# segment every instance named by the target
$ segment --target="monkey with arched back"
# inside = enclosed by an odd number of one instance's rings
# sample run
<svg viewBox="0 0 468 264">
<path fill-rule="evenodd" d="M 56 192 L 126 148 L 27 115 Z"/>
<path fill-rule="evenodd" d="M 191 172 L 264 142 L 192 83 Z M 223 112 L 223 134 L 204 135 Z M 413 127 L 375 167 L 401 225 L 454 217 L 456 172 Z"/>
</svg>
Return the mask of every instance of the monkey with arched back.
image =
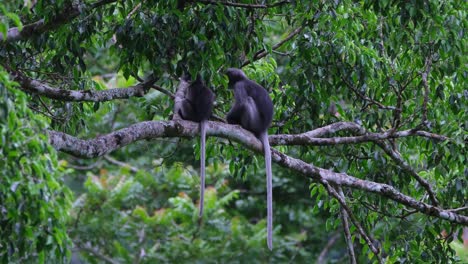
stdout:
<svg viewBox="0 0 468 264">
<path fill-rule="evenodd" d="M 239 124 L 245 129 L 251 131 L 262 142 L 264 151 L 267 181 L 267 244 L 269 249 L 272 250 L 272 228 L 273 224 L 272 191 L 272 182 L 271 159 L 270 147 L 268 139 L 268 129 L 271 124 L 273 115 L 273 104 L 266 90 L 261 86 L 248 78 L 242 70 L 233 68 L 229 68 L 226 72 L 229 80 L 228 88 L 233 89 L 235 101 L 231 109 L 227 115 L 227 122 L 231 124 Z"/>
<path fill-rule="evenodd" d="M 201 180 L 200 193 L 199 216 L 201 218 L 203 214 L 205 185 L 205 157 L 206 149 L 205 145 L 206 139 L 206 122 L 210 117 L 212 113 L 212 109 L 214 98 L 214 94 L 210 89 L 206 87 L 200 76 L 197 76 L 196 80 L 191 83 L 186 92 L 184 98 L 181 102 L 181 106 L 178 112 L 182 119 L 199 122 L 201 143 L 200 146 L 200 176 Z M 187 82 L 189 78 L 184 77 Z"/>
</svg>

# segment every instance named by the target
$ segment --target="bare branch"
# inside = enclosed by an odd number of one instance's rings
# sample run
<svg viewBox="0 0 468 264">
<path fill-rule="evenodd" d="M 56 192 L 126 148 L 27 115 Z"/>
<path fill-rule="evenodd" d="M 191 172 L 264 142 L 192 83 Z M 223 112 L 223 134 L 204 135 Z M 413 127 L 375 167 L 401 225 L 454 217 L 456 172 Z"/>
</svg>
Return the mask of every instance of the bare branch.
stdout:
<svg viewBox="0 0 468 264">
<path fill-rule="evenodd" d="M 358 91 L 358 89 L 343 76 L 342 75 L 340 76 L 342 80 L 346 85 L 346 86 L 354 92 L 357 96 L 366 101 L 369 102 L 370 105 L 375 105 L 380 109 L 390 110 L 395 111 L 400 111 L 402 110 L 398 108 L 393 106 L 387 106 L 377 101 Z"/>
<path fill-rule="evenodd" d="M 105 155 L 104 158 L 106 160 L 110 163 L 118 166 L 128 168 L 131 172 L 136 173 L 140 170 L 139 169 L 130 165 L 130 164 L 123 162 L 117 160 L 108 155 Z"/>
<path fill-rule="evenodd" d="M 348 254 L 350 259 L 350 263 L 352 264 L 356 264 L 356 258 L 350 230 L 348 221 L 349 217 L 346 211 L 343 207 L 341 207 L 340 212 L 343 226 L 343 230 L 345 234 L 345 238 L 347 246 Z M 339 194 L 344 198 L 344 194 L 341 187 L 338 187 Z"/>
<path fill-rule="evenodd" d="M 451 209 L 446 210 L 448 211 L 455 212 L 461 211 L 468 210 L 468 206 L 465 206 L 463 207 Z"/>
<path fill-rule="evenodd" d="M 174 103 L 173 120 L 180 120 L 181 118 L 179 114 L 179 110 L 181 109 L 181 104 L 183 100 L 185 97 L 186 91 L 190 85 L 190 83 L 182 77 L 181 76 L 179 85 L 175 94 Z"/>
<path fill-rule="evenodd" d="M 126 17 L 126 19 L 130 19 L 133 14 L 140 8 L 142 3 L 140 3 L 142 2 L 138 3 Z"/>
<path fill-rule="evenodd" d="M 425 69 L 422 73 L 421 75 L 424 88 L 424 98 L 422 108 L 422 121 L 423 123 L 427 121 L 427 107 L 429 99 L 429 94 L 428 75 L 429 75 L 432 63 L 432 56 L 430 56 L 426 58 L 425 63 Z"/>
<path fill-rule="evenodd" d="M 304 27 L 300 27 L 289 33 L 287 37 L 276 44 L 272 46 L 272 50 L 276 50 L 282 46 L 285 43 L 293 38 L 297 35 L 302 31 Z M 266 50 L 262 49 L 255 54 L 253 58 L 254 61 L 258 60 L 268 55 L 268 53 Z M 249 60 L 247 60 L 243 62 L 242 67 L 243 67 L 251 63 L 251 61 Z"/>
<path fill-rule="evenodd" d="M 433 204 L 438 205 L 436 197 L 428 181 L 419 176 L 407 162 L 385 142 L 382 141 L 386 139 L 411 136 L 424 136 L 435 139 L 445 140 L 448 138 L 441 136 L 432 134 L 427 132 L 414 130 L 408 130 L 395 132 L 392 130 L 382 133 L 368 133 L 366 134 L 364 129 L 356 123 L 346 122 L 337 123 L 304 133 L 296 135 L 275 135 L 270 137 L 271 145 L 325 145 L 348 144 L 354 144 L 366 142 L 374 142 L 380 146 L 394 161 L 414 178 L 426 189 Z M 347 137 L 323 138 L 315 138 L 318 136 L 334 133 L 344 130 L 353 132 L 359 134 L 365 134 L 361 136 Z"/>
<path fill-rule="evenodd" d="M 157 85 L 154 84 L 150 87 L 162 93 L 167 95 L 168 96 L 172 99 L 176 98 L 175 97 L 171 92 Z M 141 82 L 146 82 L 143 79 L 136 75 L 133 75 L 134 78 Z"/>
<path fill-rule="evenodd" d="M 6 38 L 4 38 L 3 34 L 0 34 L 0 44 L 3 42 L 13 42 L 21 40 L 26 39 L 34 35 L 40 34 L 57 28 L 64 24 L 66 24 L 78 16 L 85 11 L 89 9 L 93 9 L 111 3 L 118 1 L 116 0 L 102 0 L 90 5 L 87 9 L 80 5 L 71 5 L 64 8 L 62 12 L 46 23 L 44 19 L 38 21 L 24 26 L 20 32 L 17 26 L 8 30 Z"/>
<path fill-rule="evenodd" d="M 156 80 L 152 75 L 145 81 L 134 86 L 126 88 L 114 88 L 100 91 L 94 90 L 67 90 L 54 88 L 41 81 L 30 78 L 18 72 L 12 72 L 13 79 L 19 83 L 21 89 L 27 92 L 44 96 L 53 99 L 63 101 L 77 101 L 100 102 L 108 101 L 116 99 L 123 99 L 133 97 L 139 97 L 144 96 Z"/>
<path fill-rule="evenodd" d="M 417 172 L 413 170 L 413 169 L 401 156 L 397 151 L 393 150 L 391 146 L 387 143 L 381 142 L 376 142 L 396 163 L 418 181 L 418 182 L 426 190 L 433 205 L 438 205 L 438 201 L 437 201 L 435 193 L 433 191 L 431 186 L 428 181 L 419 176 Z"/>
<path fill-rule="evenodd" d="M 328 126 L 304 133 L 292 135 L 288 134 L 270 136 L 270 145 L 315 145 L 320 146 L 327 145 L 350 144 L 355 144 L 367 142 L 376 142 L 387 139 L 414 136 L 419 136 L 442 141 L 448 140 L 449 138 L 445 136 L 439 135 L 424 131 L 415 130 L 413 129 L 395 132 L 391 130 L 381 133 L 365 133 L 363 128 L 354 123 L 348 122 L 340 122 Z M 334 133 L 342 130 L 347 130 L 359 134 L 364 134 L 359 136 L 358 136 L 323 138 L 318 138 L 315 136 L 322 136 L 322 135 Z"/>
<path fill-rule="evenodd" d="M 91 170 L 101 165 L 102 162 L 101 161 L 97 161 L 92 164 L 84 166 L 77 165 L 71 164 L 69 161 L 66 166 L 66 167 L 71 168 L 77 170 L 81 170 L 86 171 Z"/>
<path fill-rule="evenodd" d="M 150 121 L 138 123 L 128 127 L 93 139 L 85 140 L 79 139 L 61 132 L 53 131 L 48 131 L 50 142 L 57 150 L 69 153 L 76 156 L 91 158 L 101 156 L 129 144 L 139 140 L 150 139 L 162 137 L 191 137 L 198 136 L 199 131 L 197 123 L 189 121 L 179 120 L 177 121 Z M 417 200 L 403 194 L 390 185 L 378 183 L 353 177 L 345 173 L 339 173 L 317 167 L 298 159 L 293 158 L 282 153 L 272 148 L 272 160 L 279 165 L 293 170 L 307 177 L 320 182 L 324 180 L 333 184 L 359 189 L 386 197 L 408 207 L 415 209 L 424 214 L 443 219 L 455 223 L 468 225 L 468 216 L 461 215 Z M 222 123 L 211 121 L 207 121 L 207 135 L 231 139 L 240 143 L 251 150 L 262 153 L 263 149 L 261 142 L 251 133 L 239 127 Z"/>
<path fill-rule="evenodd" d="M 95 249 L 89 246 L 85 245 L 76 246 L 76 249 L 80 251 L 84 251 L 89 253 L 107 263 L 114 264 L 119 264 L 119 262 L 107 256 Z"/>
<path fill-rule="evenodd" d="M 330 249 L 335 243 L 338 239 L 339 239 L 340 235 L 339 233 L 335 233 L 328 241 L 325 247 L 324 247 L 319 255 L 319 256 L 316 263 L 319 264 L 327 263 L 325 261 L 325 258 L 327 254 Z"/>
<path fill-rule="evenodd" d="M 341 207 L 346 213 L 349 218 L 353 223 L 356 227 L 359 233 L 364 239 L 368 245 L 371 250 L 378 259 L 380 263 L 384 263 L 383 262 L 380 255 L 380 249 L 376 247 L 375 248 L 374 241 L 369 234 L 367 234 L 362 226 L 356 218 L 349 207 L 347 206 L 344 195 L 340 195 L 327 181 L 323 180 L 320 182 L 326 187 L 329 194 L 333 196 L 340 203 Z"/>
<path fill-rule="evenodd" d="M 258 8 L 256 9 L 264 9 L 276 7 L 284 4 L 288 4 L 291 2 L 286 0 L 285 1 L 281 1 L 271 4 L 252 4 L 238 3 L 226 1 L 205 0 L 194 0 L 194 2 L 202 3 L 205 4 L 222 5 L 236 7 L 252 9 Z"/>
</svg>

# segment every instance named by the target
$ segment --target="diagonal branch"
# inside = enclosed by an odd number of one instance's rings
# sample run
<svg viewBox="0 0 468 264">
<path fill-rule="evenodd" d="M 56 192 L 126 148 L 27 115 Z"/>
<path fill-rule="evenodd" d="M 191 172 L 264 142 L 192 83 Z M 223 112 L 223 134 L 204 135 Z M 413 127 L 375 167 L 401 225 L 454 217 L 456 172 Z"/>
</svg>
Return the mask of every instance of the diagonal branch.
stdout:
<svg viewBox="0 0 468 264">
<path fill-rule="evenodd" d="M 330 249 L 336 242 L 339 238 L 340 236 L 339 232 L 337 232 L 330 238 L 326 245 L 322 250 L 318 257 L 316 262 L 317 264 L 321 264 L 326 263 L 325 260 L 325 258 Z"/>
<path fill-rule="evenodd" d="M 418 181 L 419 184 L 426 190 L 433 205 L 438 205 L 438 201 L 437 201 L 435 193 L 433 191 L 431 186 L 428 181 L 423 178 L 415 171 L 413 169 L 401 156 L 397 151 L 393 150 L 391 146 L 387 143 L 381 142 L 376 142 L 396 163 Z"/>
<path fill-rule="evenodd" d="M 343 228 L 343 230 L 345 234 L 345 239 L 347 246 L 347 248 L 351 264 L 357 264 L 356 259 L 351 233 L 348 221 L 349 217 L 344 207 L 341 207 L 340 211 L 340 215 L 342 220 Z M 345 197 L 342 189 L 339 185 L 337 188 L 340 196 Z"/>
<path fill-rule="evenodd" d="M 179 120 L 181 121 L 150 121 L 138 123 L 128 127 L 93 139 L 83 140 L 64 133 L 50 130 L 48 131 L 50 143 L 58 150 L 69 153 L 76 156 L 91 158 L 101 156 L 139 140 L 150 139 L 164 137 L 193 137 L 199 134 L 198 123 Z M 313 180 L 320 182 L 324 180 L 332 184 L 344 186 L 359 189 L 386 197 L 429 216 L 440 218 L 458 224 L 468 225 L 468 216 L 461 215 L 417 200 L 400 192 L 390 185 L 378 183 L 353 177 L 345 173 L 339 173 L 317 167 L 295 158 L 286 155 L 272 148 L 272 160 L 279 165 L 293 170 Z M 230 139 L 238 142 L 250 149 L 262 154 L 263 148 L 261 142 L 252 134 L 240 127 L 212 121 L 207 121 L 207 135 Z"/>
<path fill-rule="evenodd" d="M 64 24 L 66 24 L 72 20 L 77 17 L 82 13 L 87 10 L 80 5 L 71 5 L 64 8 L 62 12 L 55 16 L 55 18 L 51 20 L 46 23 L 44 19 L 38 21 L 24 26 L 21 32 L 18 27 L 10 28 L 7 33 L 6 38 L 4 38 L 3 34 L 0 34 L 0 44 L 3 42 L 13 42 L 21 40 L 26 39 L 34 35 L 40 34 L 57 28 Z M 88 9 L 93 9 L 111 3 L 118 1 L 116 0 L 100 0 L 90 5 Z"/>
<path fill-rule="evenodd" d="M 132 97 L 139 97 L 144 96 L 156 80 L 157 79 L 151 74 L 145 81 L 134 86 L 126 88 L 114 88 L 100 91 L 94 90 L 83 90 L 79 91 L 75 90 L 69 90 L 53 88 L 44 82 L 30 78 L 18 72 L 12 72 L 12 78 L 20 84 L 20 88 L 26 92 L 35 94 L 62 101 L 76 101 L 99 102 L 108 101 L 116 99 L 124 99 Z"/>
<path fill-rule="evenodd" d="M 383 262 L 379 253 L 380 249 L 374 246 L 374 241 L 366 232 L 362 226 L 356 218 L 349 207 L 347 205 L 344 196 L 341 196 L 326 180 L 322 180 L 321 182 L 327 189 L 328 193 L 336 199 L 340 203 L 341 207 L 345 211 L 347 215 L 354 225 L 363 239 L 364 239 L 371 250 L 378 259 L 380 263 L 384 263 Z"/>
<path fill-rule="evenodd" d="M 121 263 L 117 261 L 106 255 L 105 255 L 102 253 L 97 249 L 87 245 L 81 244 L 77 244 L 76 246 L 76 250 L 86 252 L 103 261 L 107 263 L 114 264 L 118 264 Z"/>
<path fill-rule="evenodd" d="M 285 43 L 293 38 L 297 35 L 302 31 L 304 27 L 299 27 L 293 31 L 284 39 L 272 46 L 272 50 L 276 50 L 282 46 Z M 254 55 L 253 60 L 255 61 L 267 56 L 268 54 L 268 52 L 264 49 L 263 49 L 259 51 Z M 243 62 L 242 67 L 243 67 L 251 63 L 251 61 L 249 60 L 247 60 Z"/>
</svg>

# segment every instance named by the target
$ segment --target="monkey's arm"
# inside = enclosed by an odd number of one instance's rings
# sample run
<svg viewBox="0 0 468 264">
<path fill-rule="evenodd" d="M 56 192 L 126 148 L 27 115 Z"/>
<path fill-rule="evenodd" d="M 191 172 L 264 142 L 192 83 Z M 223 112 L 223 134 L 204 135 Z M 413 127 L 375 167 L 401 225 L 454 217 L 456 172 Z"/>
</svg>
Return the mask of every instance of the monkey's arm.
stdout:
<svg viewBox="0 0 468 264">
<path fill-rule="evenodd" d="M 231 110 L 228 113 L 226 117 L 227 122 L 230 124 L 241 124 L 241 118 L 243 114 L 243 109 L 242 105 L 235 103 Z"/>
<path fill-rule="evenodd" d="M 179 114 L 183 120 L 189 120 L 193 121 L 195 117 L 194 114 L 194 109 L 192 103 L 192 102 L 187 99 L 185 99 L 181 102 L 181 106 L 179 110 Z"/>
</svg>

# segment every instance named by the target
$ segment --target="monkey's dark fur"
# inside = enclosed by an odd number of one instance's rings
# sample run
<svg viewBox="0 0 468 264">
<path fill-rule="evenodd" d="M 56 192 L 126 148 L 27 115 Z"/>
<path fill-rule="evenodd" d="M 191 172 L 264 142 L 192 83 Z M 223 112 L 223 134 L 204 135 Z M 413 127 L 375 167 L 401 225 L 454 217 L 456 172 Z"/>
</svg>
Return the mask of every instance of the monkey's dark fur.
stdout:
<svg viewBox="0 0 468 264">
<path fill-rule="evenodd" d="M 179 114 L 184 120 L 188 120 L 196 122 L 200 122 L 206 120 L 208 120 L 212 113 L 212 108 L 214 99 L 214 95 L 212 91 L 205 86 L 199 75 L 197 79 L 191 83 L 186 92 L 184 100 L 182 102 L 181 107 L 179 110 Z M 190 77 L 185 77 L 186 82 L 187 80 Z"/>
<path fill-rule="evenodd" d="M 238 69 L 229 68 L 226 73 L 229 79 L 229 87 L 234 90 L 235 103 L 227 116 L 227 122 L 231 124 L 239 124 L 245 129 L 250 131 L 259 137 L 262 132 L 266 132 L 271 123 L 273 114 L 273 104 L 267 92 L 263 87 L 247 78 L 243 71 Z"/>
<path fill-rule="evenodd" d="M 185 96 L 181 103 L 181 107 L 178 112 L 182 119 L 188 120 L 200 123 L 201 150 L 200 161 L 200 176 L 201 180 L 200 193 L 199 217 L 202 217 L 203 213 L 204 202 L 205 180 L 205 157 L 206 149 L 205 145 L 206 139 L 206 121 L 211 117 L 214 98 L 213 92 L 205 86 L 199 75 L 197 78 L 194 82 L 193 81 L 187 89 Z M 188 77 L 184 79 L 188 81 Z"/>
<path fill-rule="evenodd" d="M 269 249 L 272 250 L 272 229 L 273 223 L 272 192 L 272 183 L 271 156 L 267 130 L 271 124 L 273 115 L 273 104 L 266 90 L 261 86 L 248 78 L 241 69 L 230 68 L 225 72 L 229 79 L 229 88 L 234 90 L 235 103 L 227 115 L 227 122 L 231 124 L 239 124 L 245 129 L 251 131 L 258 138 L 262 141 L 264 150 L 265 162 L 267 178 L 267 244 Z"/>
</svg>

